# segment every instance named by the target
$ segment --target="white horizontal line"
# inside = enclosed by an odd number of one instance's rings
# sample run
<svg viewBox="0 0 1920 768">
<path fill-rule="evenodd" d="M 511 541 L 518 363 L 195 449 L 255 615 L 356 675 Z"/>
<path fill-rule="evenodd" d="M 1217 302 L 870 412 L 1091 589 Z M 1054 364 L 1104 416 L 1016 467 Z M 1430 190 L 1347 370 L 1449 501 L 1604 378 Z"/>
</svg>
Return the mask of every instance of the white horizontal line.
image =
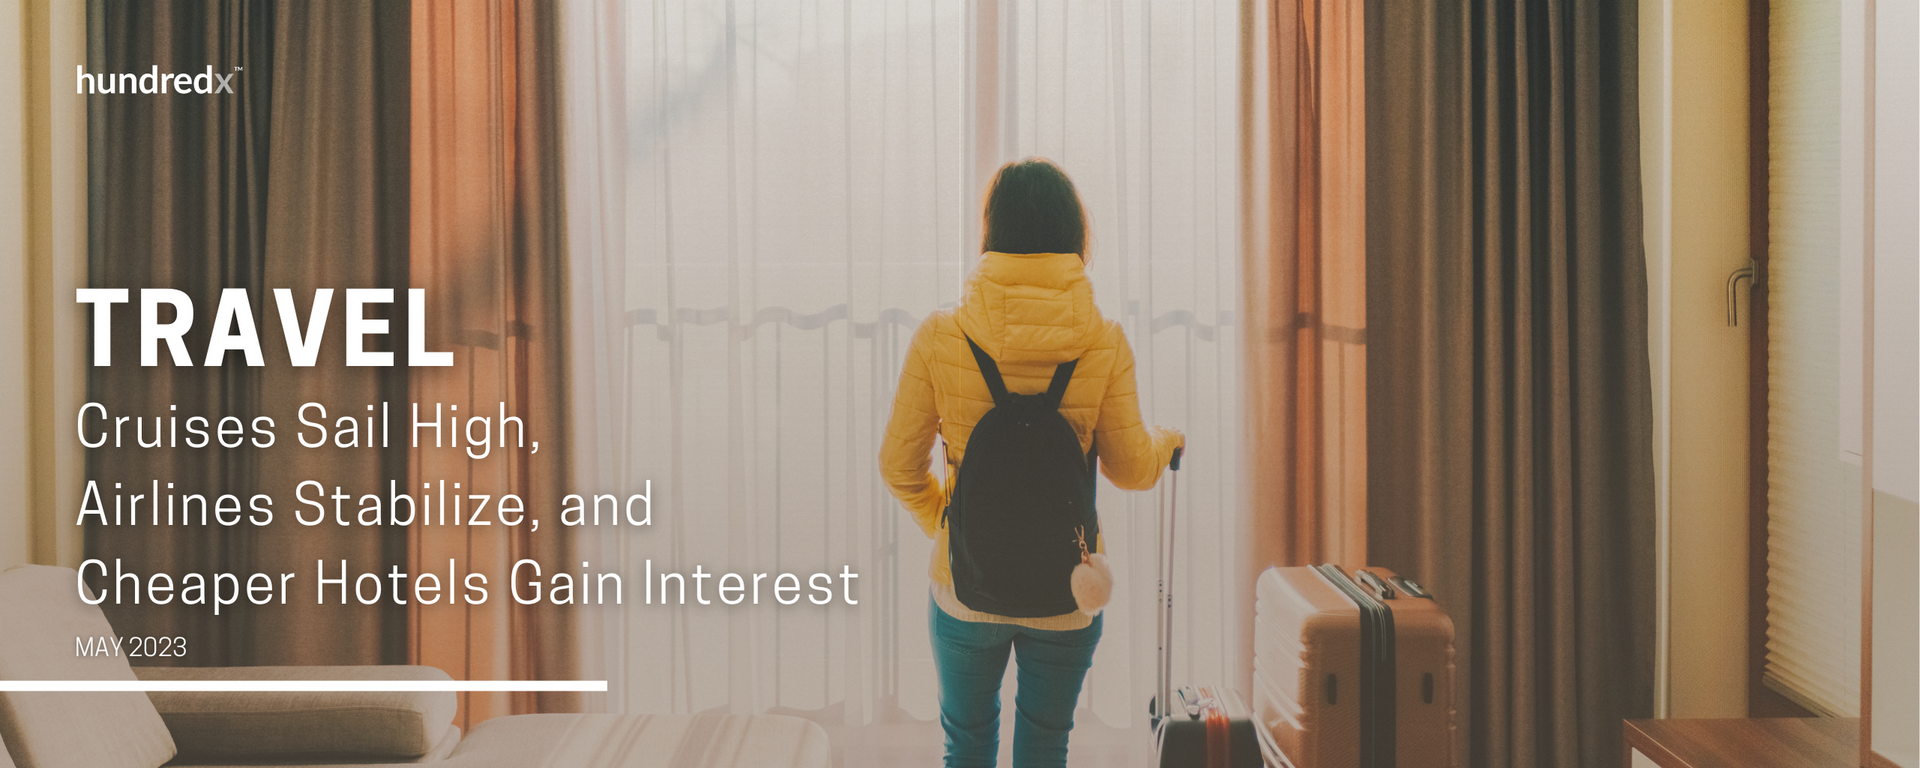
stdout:
<svg viewBox="0 0 1920 768">
<path fill-rule="evenodd" d="M 604 680 L 526 681 L 392 680 L 0 680 L 0 692 L 607 692 L 609 684 Z"/>
</svg>

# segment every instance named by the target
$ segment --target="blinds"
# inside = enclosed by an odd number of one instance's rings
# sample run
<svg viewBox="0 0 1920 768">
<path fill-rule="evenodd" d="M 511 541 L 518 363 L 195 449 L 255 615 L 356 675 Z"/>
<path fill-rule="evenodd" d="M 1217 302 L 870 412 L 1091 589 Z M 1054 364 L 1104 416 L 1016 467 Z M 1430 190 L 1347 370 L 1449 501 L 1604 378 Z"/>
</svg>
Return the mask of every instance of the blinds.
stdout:
<svg viewBox="0 0 1920 768">
<path fill-rule="evenodd" d="M 1861 505 L 1860 501 L 1859 304 L 1842 295 L 1848 254 L 1842 246 L 1842 207 L 1840 6 L 1832 0 L 1796 0 L 1771 4 L 1769 100 L 1770 245 L 1768 275 L 1768 488 L 1769 522 L 1766 685 L 1819 713 L 1855 717 L 1859 699 Z"/>
</svg>

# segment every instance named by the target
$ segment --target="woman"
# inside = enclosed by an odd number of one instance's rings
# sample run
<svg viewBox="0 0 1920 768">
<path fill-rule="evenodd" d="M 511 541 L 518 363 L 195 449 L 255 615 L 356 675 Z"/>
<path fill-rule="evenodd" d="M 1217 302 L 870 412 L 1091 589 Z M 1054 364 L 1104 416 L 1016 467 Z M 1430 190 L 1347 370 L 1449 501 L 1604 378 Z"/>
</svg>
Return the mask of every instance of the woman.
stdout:
<svg viewBox="0 0 1920 768">
<path fill-rule="evenodd" d="M 933 541 L 929 626 L 935 653 L 948 767 L 994 766 L 998 748 L 999 688 L 1010 653 L 1019 667 L 1013 752 L 1016 766 L 1064 766 L 1073 711 L 1101 631 L 1101 618 L 1085 611 L 1018 619 L 969 609 L 955 595 L 943 511 L 975 424 L 994 404 L 968 342 L 971 338 L 996 363 L 1011 393 L 1046 391 L 1057 364 L 1077 359 L 1060 410 L 1079 438 L 1082 451 L 1095 450 L 1101 471 L 1120 489 L 1149 490 L 1184 438 L 1176 431 L 1143 426 L 1139 413 L 1132 353 L 1119 324 L 1101 317 L 1084 270 L 1088 233 L 1086 213 L 1070 179 L 1050 161 L 1034 158 L 1004 165 L 995 176 L 984 201 L 982 259 L 968 279 L 960 307 L 931 314 L 918 328 L 908 353 L 880 457 L 883 478 Z M 930 472 L 930 454 L 936 433 L 945 441 L 946 483 Z"/>
</svg>

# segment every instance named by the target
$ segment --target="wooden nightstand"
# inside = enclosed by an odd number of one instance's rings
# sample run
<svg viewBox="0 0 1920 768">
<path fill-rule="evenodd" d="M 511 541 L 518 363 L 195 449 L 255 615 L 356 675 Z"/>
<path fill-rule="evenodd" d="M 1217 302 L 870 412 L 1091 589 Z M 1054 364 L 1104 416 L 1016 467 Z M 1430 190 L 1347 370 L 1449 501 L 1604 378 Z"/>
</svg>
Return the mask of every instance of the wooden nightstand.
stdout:
<svg viewBox="0 0 1920 768">
<path fill-rule="evenodd" d="M 1626 768 L 1642 768 L 1649 764 L 1664 768 L 1857 768 L 1859 720 L 1854 718 L 1785 718 L 1777 719 L 1663 719 L 1629 720 L 1622 723 L 1627 751 L 1625 759 Z"/>
</svg>

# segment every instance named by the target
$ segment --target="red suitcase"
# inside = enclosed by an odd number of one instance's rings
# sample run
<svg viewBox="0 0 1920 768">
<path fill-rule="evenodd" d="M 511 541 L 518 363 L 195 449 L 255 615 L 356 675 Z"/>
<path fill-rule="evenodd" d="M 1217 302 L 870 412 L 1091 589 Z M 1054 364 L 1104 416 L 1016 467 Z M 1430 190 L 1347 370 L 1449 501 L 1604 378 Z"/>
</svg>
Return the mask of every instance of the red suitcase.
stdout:
<svg viewBox="0 0 1920 768">
<path fill-rule="evenodd" d="M 1419 585 L 1380 567 L 1363 567 L 1349 572 L 1331 564 L 1313 567 L 1271 568 L 1262 574 L 1256 587 L 1254 716 L 1296 768 L 1453 768 L 1454 713 L 1452 707 L 1454 675 L 1453 626 L 1448 616 Z"/>
</svg>

